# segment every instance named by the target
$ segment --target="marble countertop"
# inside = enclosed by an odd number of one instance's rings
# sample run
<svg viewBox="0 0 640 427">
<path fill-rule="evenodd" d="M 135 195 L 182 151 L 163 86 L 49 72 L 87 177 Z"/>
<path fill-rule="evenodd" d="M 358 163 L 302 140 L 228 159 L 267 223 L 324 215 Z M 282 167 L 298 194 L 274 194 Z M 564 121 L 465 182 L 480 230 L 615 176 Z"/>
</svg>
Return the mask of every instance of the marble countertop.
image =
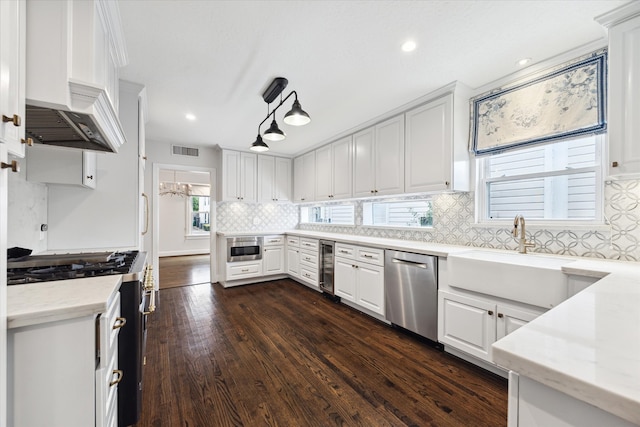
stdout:
<svg viewBox="0 0 640 427">
<path fill-rule="evenodd" d="M 640 424 L 640 263 L 584 259 L 584 257 L 562 268 L 565 273 L 584 275 L 602 279 L 526 325 L 493 344 L 492 351 L 493 360 L 499 365 L 634 423 Z"/>
<path fill-rule="evenodd" d="M 110 302 L 120 287 L 122 275 L 111 275 L 98 277 L 35 283 L 9 286 L 7 288 L 7 325 L 8 329 L 98 314 L 106 311 Z"/>
</svg>

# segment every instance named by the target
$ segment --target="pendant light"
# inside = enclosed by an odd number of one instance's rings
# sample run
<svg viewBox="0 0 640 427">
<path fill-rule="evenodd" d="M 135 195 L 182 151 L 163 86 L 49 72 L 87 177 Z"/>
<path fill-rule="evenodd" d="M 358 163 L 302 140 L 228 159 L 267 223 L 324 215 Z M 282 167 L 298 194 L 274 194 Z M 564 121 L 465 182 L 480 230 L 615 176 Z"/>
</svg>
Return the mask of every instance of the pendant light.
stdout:
<svg viewBox="0 0 640 427">
<path fill-rule="evenodd" d="M 275 114 L 273 120 L 269 128 L 263 135 L 264 139 L 271 141 L 278 141 L 285 140 L 286 136 L 285 132 L 280 129 L 279 128 L 275 119 Z"/>
<path fill-rule="evenodd" d="M 300 126 L 308 124 L 311 120 L 309 115 L 302 109 L 297 97 L 297 91 L 291 91 L 283 100 L 281 94 L 288 84 L 288 79 L 281 77 L 276 77 L 269 85 L 262 95 L 263 99 L 268 105 L 268 111 L 267 115 L 258 126 L 258 136 L 251 146 L 249 150 L 261 152 L 269 150 L 269 148 L 260 135 L 260 127 L 272 116 L 272 121 L 270 126 L 264 134 L 264 139 L 271 141 L 280 141 L 286 139 L 286 133 L 279 128 L 275 116 L 276 112 L 293 94 L 295 98 L 290 111 L 286 113 L 283 119 L 284 123 L 295 126 Z M 280 95 L 280 102 L 273 110 L 269 112 L 269 105 Z"/>
<path fill-rule="evenodd" d="M 308 124 L 311 120 L 308 114 L 302 109 L 296 95 L 296 98 L 292 106 L 292 108 L 284 117 L 283 121 L 287 124 L 294 126 L 300 126 Z"/>
</svg>

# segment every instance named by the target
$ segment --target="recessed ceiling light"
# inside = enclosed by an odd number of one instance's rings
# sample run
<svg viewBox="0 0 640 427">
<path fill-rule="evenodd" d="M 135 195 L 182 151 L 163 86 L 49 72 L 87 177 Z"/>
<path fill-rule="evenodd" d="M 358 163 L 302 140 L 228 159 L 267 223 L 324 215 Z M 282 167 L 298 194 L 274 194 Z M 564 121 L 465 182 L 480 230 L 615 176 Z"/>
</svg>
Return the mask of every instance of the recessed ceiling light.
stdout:
<svg viewBox="0 0 640 427">
<path fill-rule="evenodd" d="M 401 47 L 404 52 L 411 52 L 415 50 L 417 46 L 417 45 L 413 40 L 409 40 L 405 42 L 404 42 Z"/>
<path fill-rule="evenodd" d="M 196 120 L 196 116 L 190 113 L 187 113 L 185 116 L 186 119 L 190 121 L 194 121 Z"/>
<path fill-rule="evenodd" d="M 529 64 L 531 62 L 531 58 L 524 58 L 519 60 L 515 63 L 519 66 L 523 66 Z"/>
</svg>

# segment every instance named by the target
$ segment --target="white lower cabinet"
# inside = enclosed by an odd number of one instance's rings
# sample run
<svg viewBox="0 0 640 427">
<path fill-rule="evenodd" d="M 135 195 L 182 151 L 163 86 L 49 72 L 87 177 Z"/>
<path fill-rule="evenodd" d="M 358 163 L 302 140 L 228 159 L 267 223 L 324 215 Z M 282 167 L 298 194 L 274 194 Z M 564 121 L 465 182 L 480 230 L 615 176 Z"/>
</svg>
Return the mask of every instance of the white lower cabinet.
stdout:
<svg viewBox="0 0 640 427">
<path fill-rule="evenodd" d="M 334 293 L 343 299 L 354 303 L 377 314 L 384 315 L 384 251 L 380 249 L 365 248 L 337 243 L 335 250 Z"/>
<path fill-rule="evenodd" d="M 286 242 L 287 252 L 286 266 L 287 274 L 294 278 L 298 278 L 300 274 L 300 257 L 299 242 L 299 238 L 294 236 L 287 236 Z"/>
<path fill-rule="evenodd" d="M 258 277 L 262 276 L 262 260 L 258 260 L 254 261 L 239 262 L 231 263 L 227 263 L 226 272 L 226 279 L 227 281 Z"/>
<path fill-rule="evenodd" d="M 8 331 L 9 343 L 8 365 L 9 373 L 8 425 L 19 426 L 48 426 L 85 427 L 89 426 L 104 427 L 117 425 L 117 388 L 123 374 L 117 367 L 118 356 L 117 337 L 125 321 L 120 317 L 120 300 L 118 292 L 105 313 L 15 328 Z"/>
<path fill-rule="evenodd" d="M 299 279 L 304 283 L 311 286 L 315 289 L 319 289 L 319 274 L 318 270 L 319 262 L 319 240 L 316 239 L 300 238 L 299 265 Z"/>
<path fill-rule="evenodd" d="M 464 295 L 439 290 L 438 323 L 438 339 L 441 343 L 445 344 L 488 362 L 492 362 L 491 353 L 491 345 L 496 341 L 514 331 L 543 313 L 545 311 L 529 308 L 525 308 L 515 303 L 499 302 L 488 297 L 482 298 L 476 296 Z"/>
<path fill-rule="evenodd" d="M 276 247 L 265 247 L 263 250 L 263 274 L 266 275 L 282 274 L 285 273 L 285 255 L 284 246 L 278 246 Z"/>
</svg>

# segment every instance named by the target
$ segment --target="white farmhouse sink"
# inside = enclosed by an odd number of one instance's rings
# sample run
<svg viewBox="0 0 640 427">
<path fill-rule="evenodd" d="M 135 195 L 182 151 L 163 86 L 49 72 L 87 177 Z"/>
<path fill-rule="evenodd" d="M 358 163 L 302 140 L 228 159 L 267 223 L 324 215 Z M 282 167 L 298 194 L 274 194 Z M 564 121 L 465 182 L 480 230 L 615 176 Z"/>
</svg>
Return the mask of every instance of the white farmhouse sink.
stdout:
<svg viewBox="0 0 640 427">
<path fill-rule="evenodd" d="M 574 261 L 568 258 L 537 254 L 526 254 L 492 251 L 475 250 L 467 252 L 450 254 L 447 259 L 449 286 L 468 290 L 546 308 L 552 308 L 567 298 L 567 276 L 561 271 L 561 267 Z"/>
</svg>

